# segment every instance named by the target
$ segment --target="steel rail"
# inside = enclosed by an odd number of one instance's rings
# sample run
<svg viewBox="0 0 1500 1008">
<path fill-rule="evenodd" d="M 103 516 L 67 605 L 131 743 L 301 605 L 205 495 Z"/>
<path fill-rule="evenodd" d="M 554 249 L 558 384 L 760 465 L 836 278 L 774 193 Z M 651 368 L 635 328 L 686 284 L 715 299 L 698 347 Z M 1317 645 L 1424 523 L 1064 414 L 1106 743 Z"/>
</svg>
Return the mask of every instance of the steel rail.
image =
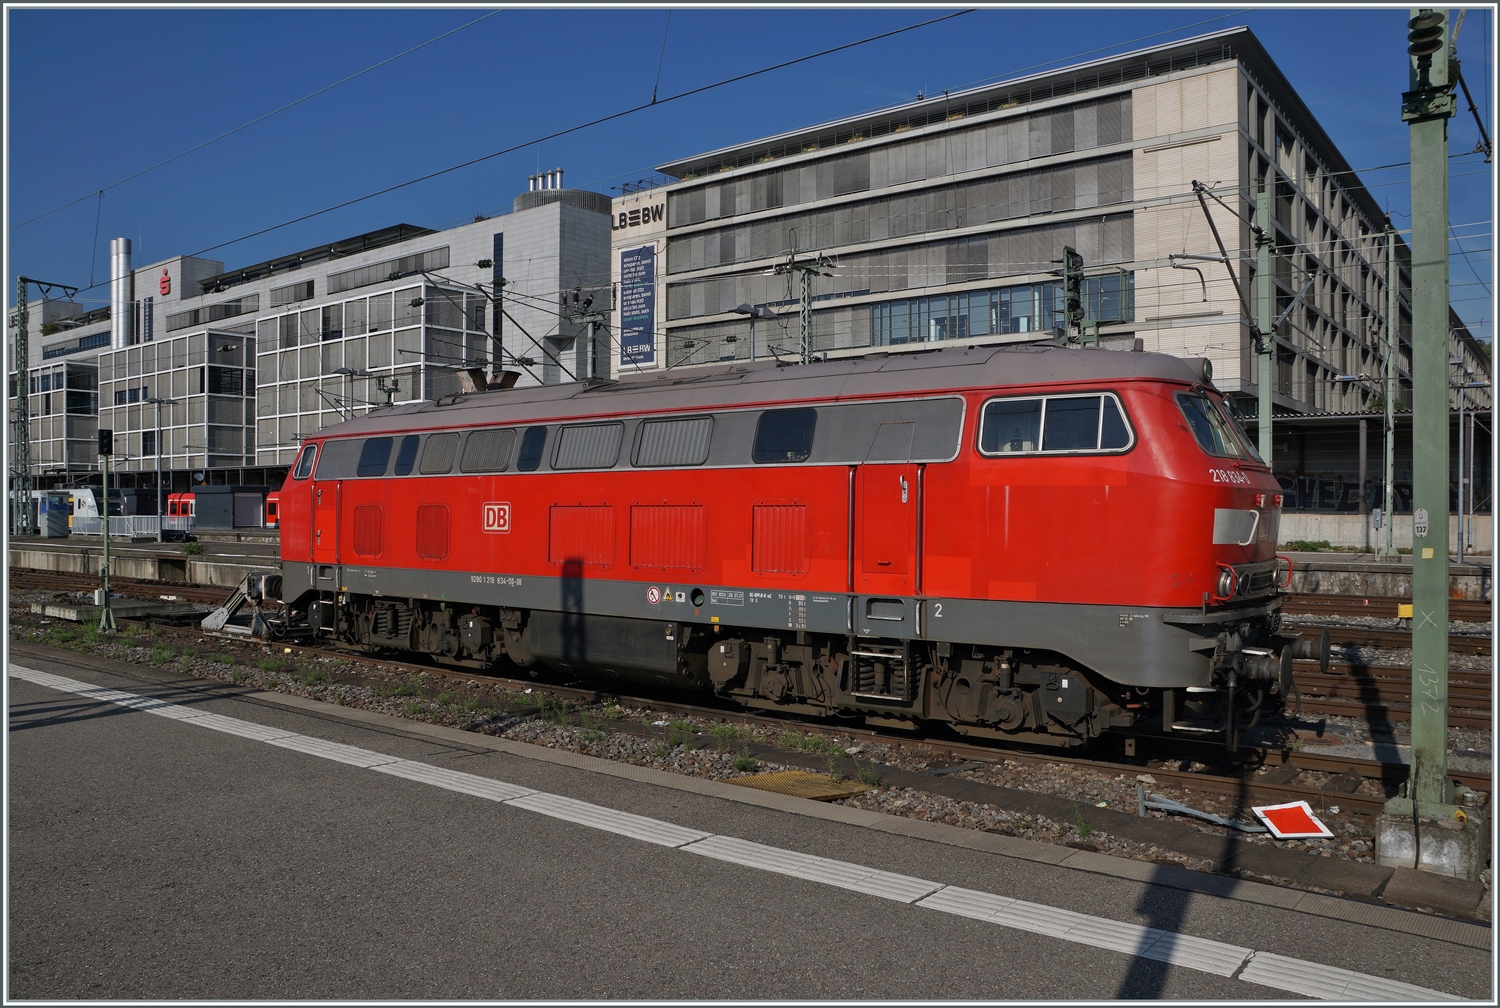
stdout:
<svg viewBox="0 0 1500 1008">
<path fill-rule="evenodd" d="M 1288 614 L 1321 614 L 1397 618 L 1399 605 L 1410 604 L 1410 599 L 1390 596 L 1366 596 L 1335 594 L 1287 594 L 1282 596 L 1282 612 Z M 1473 622 L 1489 622 L 1493 616 L 1491 603 L 1479 600 L 1461 599 L 1449 599 L 1449 620 Z"/>
</svg>

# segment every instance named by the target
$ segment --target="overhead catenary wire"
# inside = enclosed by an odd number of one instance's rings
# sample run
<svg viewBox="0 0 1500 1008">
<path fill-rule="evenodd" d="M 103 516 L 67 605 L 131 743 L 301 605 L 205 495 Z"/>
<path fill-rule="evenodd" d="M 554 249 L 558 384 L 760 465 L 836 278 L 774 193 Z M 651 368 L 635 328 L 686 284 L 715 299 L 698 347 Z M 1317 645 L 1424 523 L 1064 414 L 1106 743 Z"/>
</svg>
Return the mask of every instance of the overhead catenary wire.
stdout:
<svg viewBox="0 0 1500 1008">
<path fill-rule="evenodd" d="M 974 9 L 966 9 L 843 44 L 667 96 L 658 102 L 648 102 L 562 129 L 411 179 L 381 189 L 202 249 L 191 255 L 196 256 L 263 235 L 395 191 L 510 153 L 664 104 L 699 94 L 791 66 L 942 22 L 971 13 Z"/>
</svg>

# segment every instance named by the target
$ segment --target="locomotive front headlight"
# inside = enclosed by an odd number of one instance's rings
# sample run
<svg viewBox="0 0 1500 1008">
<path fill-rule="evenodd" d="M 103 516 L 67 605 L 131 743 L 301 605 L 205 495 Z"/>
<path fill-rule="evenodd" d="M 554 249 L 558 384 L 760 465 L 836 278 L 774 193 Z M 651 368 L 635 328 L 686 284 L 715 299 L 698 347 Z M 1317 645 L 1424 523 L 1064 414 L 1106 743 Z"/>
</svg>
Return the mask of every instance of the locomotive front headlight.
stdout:
<svg viewBox="0 0 1500 1008">
<path fill-rule="evenodd" d="M 1227 599 L 1234 594 L 1237 583 L 1236 573 L 1231 569 L 1223 569 L 1218 580 L 1217 593 L 1219 597 Z"/>
<path fill-rule="evenodd" d="M 1277 493 L 1273 498 L 1273 505 L 1276 507 L 1282 507 L 1284 499 L 1284 495 Z"/>
<path fill-rule="evenodd" d="M 1261 508 L 1265 506 L 1266 498 L 1266 494 L 1256 494 L 1254 497 L 1254 506 L 1257 508 Z"/>
</svg>

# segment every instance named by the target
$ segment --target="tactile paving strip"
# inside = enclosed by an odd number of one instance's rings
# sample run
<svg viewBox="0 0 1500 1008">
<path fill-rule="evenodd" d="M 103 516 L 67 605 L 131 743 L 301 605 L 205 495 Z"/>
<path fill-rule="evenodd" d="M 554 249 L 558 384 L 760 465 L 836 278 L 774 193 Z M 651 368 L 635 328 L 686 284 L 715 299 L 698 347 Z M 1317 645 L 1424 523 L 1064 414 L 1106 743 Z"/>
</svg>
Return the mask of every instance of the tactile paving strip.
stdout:
<svg viewBox="0 0 1500 1008">
<path fill-rule="evenodd" d="M 683 849 L 708 857 L 909 903 L 913 903 L 941 888 L 941 883 L 886 872 L 859 865 L 763 845 L 737 838 L 715 835 Z"/>
<path fill-rule="evenodd" d="M 394 762 L 371 766 L 373 770 L 442 788 L 500 802 L 508 801 L 537 793 L 533 790 L 501 781 L 413 761 L 399 760 Z"/>
<path fill-rule="evenodd" d="M 312 737 L 296 734 L 265 740 L 267 744 L 299 751 L 363 768 L 373 768 L 383 764 L 397 762 L 400 758 L 388 755 Z"/>
<path fill-rule="evenodd" d="M 1248 964 L 1238 977 L 1242 980 L 1325 1000 L 1367 1000 L 1390 1001 L 1428 1000 L 1454 1000 L 1453 996 L 1442 992 L 1333 967 L 1265 952 L 1255 952 Z"/>
<path fill-rule="evenodd" d="M 679 847 L 707 838 L 710 834 L 654 819 L 603 807 L 561 796 L 540 792 L 535 792 L 506 802 L 509 806 L 518 807 L 568 821 L 670 847 Z"/>
</svg>

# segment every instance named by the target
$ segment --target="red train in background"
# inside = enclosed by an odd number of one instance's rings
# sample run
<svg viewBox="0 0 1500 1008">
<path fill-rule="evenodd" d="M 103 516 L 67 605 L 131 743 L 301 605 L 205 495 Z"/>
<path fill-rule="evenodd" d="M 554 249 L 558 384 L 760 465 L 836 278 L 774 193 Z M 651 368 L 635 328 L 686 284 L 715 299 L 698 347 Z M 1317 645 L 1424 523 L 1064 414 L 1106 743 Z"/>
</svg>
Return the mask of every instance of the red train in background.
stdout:
<svg viewBox="0 0 1500 1008">
<path fill-rule="evenodd" d="M 1023 345 L 853 358 L 795 367 L 744 364 L 585 383 L 479 392 L 381 409 L 307 439 L 280 492 L 283 615 L 264 632 L 326 635 L 357 646 L 425 653 L 486 668 L 498 662 L 713 691 L 749 706 L 859 715 L 873 723 L 944 722 L 963 733 L 1061 746 L 1193 712 L 1220 717 L 1232 744 L 1236 717 L 1289 680 L 1292 656 L 1312 653 L 1309 644 L 1277 637 L 1279 487 L 1212 388 L 1207 363 L 1145 353 Z"/>
</svg>

